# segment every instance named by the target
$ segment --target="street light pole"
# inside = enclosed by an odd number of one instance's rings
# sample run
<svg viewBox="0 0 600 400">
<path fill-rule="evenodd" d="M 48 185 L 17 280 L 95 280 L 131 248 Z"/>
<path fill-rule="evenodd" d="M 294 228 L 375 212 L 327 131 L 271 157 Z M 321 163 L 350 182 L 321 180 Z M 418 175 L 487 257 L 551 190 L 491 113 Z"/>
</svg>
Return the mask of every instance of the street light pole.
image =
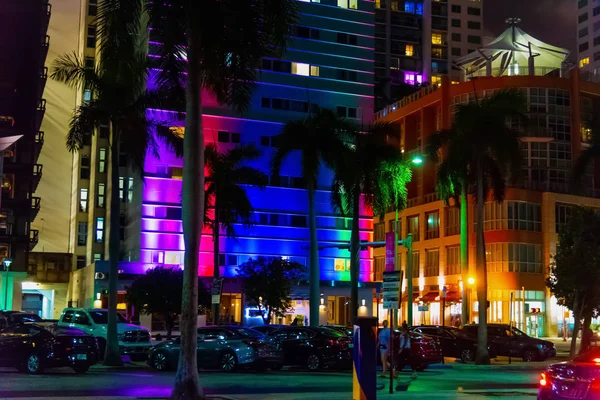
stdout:
<svg viewBox="0 0 600 400">
<path fill-rule="evenodd" d="M 407 251 L 406 263 L 407 285 L 407 322 L 408 326 L 412 326 L 413 322 L 413 281 L 412 260 L 413 256 L 412 251 L 412 234 L 408 233 L 406 237 L 403 241 L 403 245 L 406 247 Z"/>
<path fill-rule="evenodd" d="M 12 259 L 8 258 L 4 258 L 5 274 L 5 292 L 4 309 L 8 311 L 8 294 L 9 288 L 8 284 L 9 272 L 10 265 L 12 264 Z"/>
</svg>

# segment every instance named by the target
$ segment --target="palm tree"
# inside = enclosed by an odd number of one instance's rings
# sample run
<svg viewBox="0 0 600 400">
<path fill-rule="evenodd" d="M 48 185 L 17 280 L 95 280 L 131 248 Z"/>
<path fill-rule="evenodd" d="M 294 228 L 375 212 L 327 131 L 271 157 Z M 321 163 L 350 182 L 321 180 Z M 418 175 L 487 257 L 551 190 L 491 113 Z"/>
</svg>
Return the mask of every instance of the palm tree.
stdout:
<svg viewBox="0 0 600 400">
<path fill-rule="evenodd" d="M 488 191 L 491 190 L 493 199 L 499 203 L 504 200 L 507 178 L 515 179 L 519 174 L 521 162 L 520 143 L 517 131 L 511 128 L 506 121 L 510 118 L 525 118 L 523 113 L 526 109 L 526 98 L 516 89 L 496 91 L 493 95 L 461 105 L 457 109 L 451 129 L 437 134 L 438 138 L 433 138 L 431 146 L 433 154 L 437 154 L 436 148 L 445 147 L 444 158 L 439 166 L 438 175 L 438 189 L 443 197 L 447 198 L 449 194 L 461 194 L 461 203 L 466 203 L 466 191 L 470 188 L 474 189 L 473 193 L 476 200 L 476 280 L 479 311 L 478 344 L 476 358 L 476 364 L 489 364 L 489 355 L 487 349 L 487 275 L 484 232 L 484 207 Z M 466 216 L 461 206 L 461 221 Z"/>
<path fill-rule="evenodd" d="M 252 206 L 244 185 L 251 185 L 263 188 L 267 180 L 267 176 L 258 170 L 244 164 L 245 162 L 257 159 L 262 152 L 253 145 L 247 145 L 236 147 L 224 153 L 219 152 L 214 144 L 208 144 L 205 151 L 205 159 L 207 174 L 206 202 L 213 205 L 214 215 L 212 220 L 208 220 L 208 225 L 212 227 L 214 244 L 214 280 L 220 277 L 219 265 L 219 239 L 221 230 L 224 230 L 227 236 L 232 238 L 236 236 L 234 225 L 240 223 L 247 226 L 252 225 Z M 218 323 L 219 315 L 219 304 L 213 306 L 213 323 Z"/>
<path fill-rule="evenodd" d="M 338 116 L 334 111 L 327 109 L 320 109 L 305 119 L 288 122 L 277 137 L 277 146 L 272 158 L 272 174 L 278 176 L 283 161 L 293 152 L 299 151 L 301 155 L 301 164 L 302 176 L 307 189 L 309 214 L 308 218 L 310 247 L 309 254 L 310 307 L 309 318 L 310 326 L 319 326 L 320 275 L 319 262 L 315 205 L 314 198 L 318 183 L 318 176 L 322 164 L 333 169 L 337 162 L 336 158 L 344 152 L 344 138 L 354 130 L 353 124 Z"/>
<path fill-rule="evenodd" d="M 90 89 L 92 99 L 82 103 L 75 111 L 71 119 L 66 145 L 72 153 L 81 150 L 88 139 L 102 125 L 110 125 L 110 179 L 111 185 L 109 237 L 109 256 L 110 260 L 108 326 L 104 360 L 105 365 L 121 365 L 117 335 L 117 299 L 118 265 L 120 249 L 119 219 L 120 215 L 119 182 L 119 153 L 125 153 L 136 171 L 142 172 L 146 155 L 149 150 L 157 156 L 158 140 L 163 140 L 176 149 L 180 140 L 169 129 L 168 121 L 153 120 L 146 113 L 147 108 L 160 108 L 163 101 L 159 93 L 145 90 L 148 67 L 146 55 L 146 32 L 144 7 L 142 0 L 124 1 L 106 2 L 100 4 L 97 16 L 99 62 L 95 68 L 86 68 L 85 61 L 75 54 L 65 54 L 55 60 L 51 77 L 72 87 Z"/>
<path fill-rule="evenodd" d="M 226 0 L 173 0 L 166 2 L 149 2 L 153 35 L 162 44 L 159 48 L 160 62 L 157 83 L 162 86 L 179 88 L 185 87 L 186 106 L 184 140 L 184 163 L 182 191 L 182 214 L 185 250 L 184 257 L 184 282 L 182 304 L 181 353 L 171 399 L 194 399 L 204 397 L 198 382 L 196 353 L 197 297 L 198 256 L 204 212 L 204 151 L 204 136 L 202 128 L 203 91 L 211 93 L 220 103 L 232 106 L 237 111 L 242 112 L 248 108 L 256 79 L 263 58 L 273 58 L 283 54 L 292 28 L 297 20 L 298 6 L 296 0 L 254 0 L 250 1 Z M 184 83 L 182 72 L 187 72 Z"/>
<path fill-rule="evenodd" d="M 395 124 L 387 123 L 377 123 L 364 129 L 365 133 L 354 132 L 354 136 L 334 169 L 334 179 L 332 189 L 332 202 L 336 210 L 346 214 L 352 215 L 352 229 L 350 247 L 351 257 L 350 261 L 351 293 L 350 316 L 355 317 L 358 313 L 358 291 L 360 260 L 360 238 L 359 233 L 360 203 L 361 193 L 364 197 L 364 203 L 373 210 L 374 215 L 383 216 L 391 206 L 400 211 L 406 207 L 407 197 L 407 190 L 406 185 L 411 179 L 411 170 L 409 165 L 404 162 L 399 148 L 388 143 L 388 138 L 398 134 L 399 128 Z"/>
</svg>

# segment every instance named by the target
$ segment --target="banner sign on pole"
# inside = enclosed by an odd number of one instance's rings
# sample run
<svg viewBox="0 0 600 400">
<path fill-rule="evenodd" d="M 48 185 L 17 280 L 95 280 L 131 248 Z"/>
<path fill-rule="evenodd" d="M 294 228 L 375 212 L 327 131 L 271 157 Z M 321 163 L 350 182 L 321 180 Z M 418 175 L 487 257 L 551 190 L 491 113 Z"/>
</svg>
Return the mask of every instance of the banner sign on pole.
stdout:
<svg viewBox="0 0 600 400">
<path fill-rule="evenodd" d="M 389 272 L 387 271 L 383 273 L 383 281 L 382 285 L 383 297 L 383 309 L 399 309 L 400 307 L 401 290 L 402 276 L 402 271 L 393 271 Z"/>
<path fill-rule="evenodd" d="M 386 248 L 385 271 L 387 272 L 391 272 L 395 271 L 395 253 L 394 242 L 396 237 L 394 232 L 386 232 L 386 241 L 385 250 Z"/>
<path fill-rule="evenodd" d="M 211 291 L 212 304 L 220 304 L 221 300 L 222 287 L 223 283 L 223 279 L 216 279 L 213 281 L 213 285 Z"/>
</svg>

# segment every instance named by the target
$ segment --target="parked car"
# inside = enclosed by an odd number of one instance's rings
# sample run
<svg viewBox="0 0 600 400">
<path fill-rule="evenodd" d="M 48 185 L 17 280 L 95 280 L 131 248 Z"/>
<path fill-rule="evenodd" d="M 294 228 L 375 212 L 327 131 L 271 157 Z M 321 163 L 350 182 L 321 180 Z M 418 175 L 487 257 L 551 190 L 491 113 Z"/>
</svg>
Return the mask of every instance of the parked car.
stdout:
<svg viewBox="0 0 600 400">
<path fill-rule="evenodd" d="M 103 356 L 106 344 L 107 327 L 108 319 L 108 311 L 104 309 L 66 308 L 62 313 L 57 324 L 59 326 L 64 326 L 78 329 L 97 338 L 101 356 Z M 143 360 L 152 346 L 150 334 L 146 328 L 136 325 L 128 323 L 123 316 L 117 313 L 117 328 L 119 344 L 119 350 L 121 354 L 128 355 L 133 359 L 138 359 Z"/>
<path fill-rule="evenodd" d="M 506 356 L 519 357 L 528 362 L 533 361 L 543 361 L 556 355 L 556 348 L 554 344 L 548 341 L 530 337 L 515 327 L 511 327 L 507 324 L 488 324 L 488 341 L 493 347 L 497 355 L 502 356 Z M 478 331 L 478 325 L 474 324 L 470 324 L 463 327 L 467 334 L 476 336 Z"/>
<path fill-rule="evenodd" d="M 441 345 L 444 357 L 454 357 L 466 362 L 474 361 L 477 347 L 477 341 L 475 336 L 472 336 L 463 331 L 453 327 L 429 325 L 416 326 L 411 328 L 414 332 L 426 335 L 437 339 Z M 488 343 L 488 351 L 491 359 L 497 357 L 493 348 Z"/>
<path fill-rule="evenodd" d="M 98 346 L 94 337 L 76 329 L 61 327 L 51 324 L 46 325 L 26 323 L 6 327 L 0 331 L 0 367 L 13 367 L 22 372 L 27 372 L 31 374 L 40 374 L 47 368 L 56 367 L 70 367 L 77 373 L 85 373 L 98 359 Z"/>
<path fill-rule="evenodd" d="M 410 350 L 417 365 L 417 370 L 421 371 L 427 368 L 428 365 L 433 364 L 441 363 L 443 359 L 442 347 L 438 340 L 435 338 L 412 331 L 409 332 L 411 339 L 411 346 Z M 400 342 L 400 331 L 394 331 L 394 348 L 399 350 Z"/>
<path fill-rule="evenodd" d="M 37 314 L 19 311 L 0 311 L 0 329 L 9 326 L 22 324 L 28 322 L 43 322 L 42 318 Z"/>
<path fill-rule="evenodd" d="M 242 365 L 255 365 L 260 368 L 264 367 L 279 369 L 283 364 L 283 353 L 278 343 L 274 340 L 251 328 L 235 326 L 214 326 L 216 327 L 198 328 L 197 356 L 198 366 L 208 368 L 217 368 L 226 372 L 233 371 Z M 149 351 L 147 361 L 150 366 L 159 371 L 168 370 L 176 368 L 179 356 L 180 343 L 179 339 L 159 343 Z"/>
<path fill-rule="evenodd" d="M 267 335 L 283 327 L 285 327 L 285 325 L 273 324 L 269 325 L 263 325 L 253 326 L 252 329 L 253 329 L 260 332 L 265 335 Z"/>
<path fill-rule="evenodd" d="M 595 400 L 600 398 L 600 348 L 594 347 L 586 352 L 576 357 L 571 361 L 552 364 L 540 375 L 538 394 L 538 400 L 566 400 L 568 399 Z"/>
<path fill-rule="evenodd" d="M 332 329 L 337 331 L 351 338 L 353 337 L 354 331 L 353 327 L 352 326 L 338 325 L 322 325 L 322 327 Z"/>
<path fill-rule="evenodd" d="M 312 371 L 322 368 L 335 366 L 342 367 L 349 367 L 352 362 L 352 341 L 345 335 L 335 330 L 322 327 L 284 326 L 268 335 L 277 339 L 281 344 L 283 351 L 283 364 L 293 366 L 302 366 Z"/>
</svg>

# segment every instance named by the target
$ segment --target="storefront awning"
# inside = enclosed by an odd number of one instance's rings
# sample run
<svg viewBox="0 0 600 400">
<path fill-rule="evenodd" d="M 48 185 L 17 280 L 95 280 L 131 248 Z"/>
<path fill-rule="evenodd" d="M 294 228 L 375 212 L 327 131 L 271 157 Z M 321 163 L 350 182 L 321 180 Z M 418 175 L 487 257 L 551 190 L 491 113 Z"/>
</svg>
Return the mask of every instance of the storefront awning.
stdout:
<svg viewBox="0 0 600 400">
<path fill-rule="evenodd" d="M 404 293 L 402 298 L 402 302 L 404 302 L 408 301 L 408 294 L 406 293 Z M 419 297 L 419 293 L 417 292 L 413 292 L 413 302 Z"/>
<path fill-rule="evenodd" d="M 457 302 L 461 301 L 461 296 L 460 292 L 456 291 L 448 291 L 446 295 L 446 297 L 445 301 L 448 302 Z"/>
<path fill-rule="evenodd" d="M 423 296 L 422 295 L 421 301 L 428 303 L 441 300 L 440 299 L 440 295 L 438 291 L 431 291 L 433 292 L 429 292 Z"/>
</svg>

